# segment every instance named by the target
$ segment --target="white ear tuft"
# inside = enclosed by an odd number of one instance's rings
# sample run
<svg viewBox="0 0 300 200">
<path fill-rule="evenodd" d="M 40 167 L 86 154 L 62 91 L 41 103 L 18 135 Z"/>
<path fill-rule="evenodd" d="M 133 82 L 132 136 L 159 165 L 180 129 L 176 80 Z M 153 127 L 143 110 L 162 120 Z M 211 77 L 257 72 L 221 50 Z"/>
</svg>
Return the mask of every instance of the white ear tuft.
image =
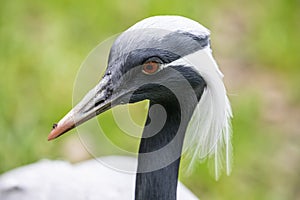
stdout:
<svg viewBox="0 0 300 200">
<path fill-rule="evenodd" d="M 226 89 L 223 83 L 223 75 L 220 71 L 215 61 L 212 56 L 210 48 L 208 47 L 184 57 L 186 65 L 194 67 L 205 81 L 207 85 L 197 106 L 187 129 L 183 149 L 191 159 L 191 164 L 189 170 L 196 160 L 204 161 L 207 157 L 213 164 L 215 179 L 219 178 L 221 170 L 225 168 L 227 175 L 231 172 L 232 149 L 231 140 L 231 126 L 232 110 L 226 93 Z"/>
</svg>

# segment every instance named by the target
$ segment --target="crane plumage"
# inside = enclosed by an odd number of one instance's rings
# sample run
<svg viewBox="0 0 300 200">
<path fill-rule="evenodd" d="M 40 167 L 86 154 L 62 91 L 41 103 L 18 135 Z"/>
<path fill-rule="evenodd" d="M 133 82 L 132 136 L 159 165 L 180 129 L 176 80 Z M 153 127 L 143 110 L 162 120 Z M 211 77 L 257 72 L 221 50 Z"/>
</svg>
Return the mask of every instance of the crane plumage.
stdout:
<svg viewBox="0 0 300 200">
<path fill-rule="evenodd" d="M 160 199 L 169 200 L 178 198 L 177 191 L 178 173 L 181 157 L 183 153 L 191 158 L 191 165 L 198 160 L 202 161 L 208 158 L 214 162 L 215 178 L 219 178 L 221 170 L 225 168 L 228 175 L 231 170 L 231 123 L 232 111 L 223 81 L 223 75 L 212 55 L 210 44 L 210 33 L 208 29 L 193 20 L 179 16 L 155 16 L 140 21 L 121 34 L 115 41 L 111 48 L 106 71 L 101 81 L 68 113 L 54 126 L 48 137 L 49 141 L 56 138 L 68 131 L 90 119 L 118 105 L 137 102 L 149 99 L 149 111 L 140 143 L 135 181 L 135 199 Z M 153 126 L 155 120 L 165 122 L 162 127 Z"/>
<path fill-rule="evenodd" d="M 52 139 L 93 117 L 119 104 L 132 103 L 146 99 L 150 100 L 149 110 L 157 104 L 163 106 L 167 115 L 167 119 L 162 119 L 162 113 L 156 112 L 153 117 L 166 122 L 159 133 L 146 127 L 151 120 L 149 113 L 140 146 L 137 173 L 135 199 L 151 198 L 170 199 L 176 198 L 176 189 L 180 159 L 183 152 L 191 159 L 191 167 L 196 160 L 204 161 L 207 157 L 214 162 L 215 176 L 218 180 L 225 161 L 225 170 L 228 175 L 231 170 L 231 126 L 230 122 L 232 115 L 231 107 L 226 93 L 226 89 L 223 83 L 223 75 L 212 55 L 210 44 L 210 33 L 208 29 L 196 22 L 187 18 L 179 16 L 155 16 L 140 21 L 121 34 L 115 41 L 110 51 L 107 71 L 98 85 L 85 96 L 83 100 L 58 123 L 58 127 L 51 132 L 49 139 Z M 155 73 L 140 73 L 146 69 L 140 70 L 145 64 L 151 69 L 155 68 Z M 169 177 L 171 185 L 167 185 L 160 177 L 163 176 Z M 155 155 L 147 155 L 154 151 Z M 171 194 L 166 194 L 167 190 Z"/>
<path fill-rule="evenodd" d="M 195 68 L 207 83 L 207 87 L 204 92 L 195 110 L 186 133 L 185 144 L 183 148 L 192 159 L 189 169 L 191 168 L 197 158 L 201 161 L 213 157 L 212 161 L 214 162 L 214 174 L 216 179 L 220 177 L 220 172 L 223 168 L 224 160 L 226 165 L 225 169 L 227 174 L 229 175 L 231 171 L 231 156 L 232 152 L 231 139 L 231 127 L 230 120 L 232 117 L 232 113 L 230 104 L 226 94 L 226 90 L 222 81 L 223 75 L 213 57 L 209 42 L 207 42 L 207 45 L 202 49 L 186 56 L 169 64 L 174 65 L 190 66 Z M 210 40 L 210 31 L 199 23 L 184 17 L 178 16 L 156 16 L 142 21 L 129 28 L 128 31 L 139 29 L 151 28 L 167 30 L 173 32 L 190 33 L 194 38 Z M 225 161 L 222 157 L 222 152 L 225 146 Z"/>
<path fill-rule="evenodd" d="M 144 34 L 146 29 L 151 35 L 151 40 L 157 40 L 153 38 L 159 37 L 159 41 L 168 40 L 164 38 L 171 38 L 167 44 L 164 42 L 146 45 L 144 48 L 158 48 L 174 52 L 182 57 L 162 67 L 176 65 L 180 65 L 186 67 L 191 67 L 197 71 L 203 78 L 207 84 L 203 94 L 195 110 L 187 130 L 183 149 L 187 156 L 191 158 L 191 163 L 188 169 L 191 169 L 196 160 L 203 161 L 207 158 L 215 164 L 210 164 L 214 169 L 214 177 L 218 179 L 225 164 L 225 170 L 228 176 L 231 171 L 232 154 L 231 135 L 231 123 L 232 113 L 230 103 L 226 94 L 226 89 L 223 83 L 223 75 L 212 55 L 212 51 L 210 47 L 210 31 L 199 23 L 187 18 L 179 16 L 155 16 L 143 20 L 130 27 L 118 40 L 123 41 L 116 44 L 117 52 L 129 52 L 139 48 L 137 40 L 142 40 L 139 42 L 145 42 Z M 175 38 L 171 37 L 175 32 L 193 38 L 189 40 L 183 37 L 181 41 L 176 34 Z M 129 39 L 129 46 L 119 44 Z M 142 33 L 140 39 L 137 33 Z M 154 36 L 150 33 L 155 32 Z M 223 155 L 224 149 L 226 154 Z M 187 48 L 189 52 L 185 52 Z M 131 37 L 133 35 L 136 37 Z"/>
</svg>

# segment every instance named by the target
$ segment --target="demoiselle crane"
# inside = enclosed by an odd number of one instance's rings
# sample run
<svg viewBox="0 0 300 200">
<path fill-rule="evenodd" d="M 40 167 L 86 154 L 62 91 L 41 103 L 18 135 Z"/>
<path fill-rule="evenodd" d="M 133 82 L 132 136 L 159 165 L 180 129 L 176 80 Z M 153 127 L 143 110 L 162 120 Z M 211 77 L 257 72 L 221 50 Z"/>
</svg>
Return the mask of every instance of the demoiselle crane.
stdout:
<svg viewBox="0 0 300 200">
<path fill-rule="evenodd" d="M 101 81 L 54 127 L 49 136 L 49 140 L 56 138 L 71 129 L 117 105 L 137 102 L 147 99 L 149 100 L 149 112 L 141 140 L 139 150 L 135 189 L 135 199 L 176 199 L 176 193 L 178 178 L 178 172 L 182 150 L 188 150 L 192 156 L 192 161 L 198 158 L 202 159 L 208 156 L 214 155 L 216 177 L 219 177 L 219 169 L 223 167 L 221 163 L 223 159 L 221 150 L 225 147 L 226 172 L 230 172 L 230 156 L 231 150 L 230 137 L 230 127 L 231 109 L 222 80 L 222 74 L 213 58 L 211 53 L 209 31 L 197 22 L 178 16 L 158 16 L 145 19 L 139 22 L 120 35 L 111 47 L 107 69 Z M 163 126 L 158 129 L 153 125 L 156 120 L 165 122 Z"/>
<path fill-rule="evenodd" d="M 210 44 L 210 34 L 208 29 L 193 20 L 179 16 L 154 16 L 140 21 L 121 34 L 115 41 L 111 48 L 106 71 L 101 81 L 67 114 L 55 125 L 47 140 L 52 140 L 90 119 L 118 105 L 137 102 L 149 99 L 149 111 L 140 143 L 135 180 L 134 198 L 138 200 L 154 199 L 173 200 L 177 198 L 178 173 L 182 152 L 191 158 L 191 163 L 208 158 L 214 162 L 214 170 L 216 178 L 219 178 L 221 170 L 225 170 L 228 175 L 231 170 L 231 130 L 230 123 L 232 115 L 231 108 L 222 79 L 223 75 L 219 69 L 212 55 Z M 156 122 L 163 122 L 162 126 L 157 127 Z M 101 191 L 101 185 L 99 185 L 99 191 Z M 120 198 L 125 197 L 120 194 Z"/>
</svg>

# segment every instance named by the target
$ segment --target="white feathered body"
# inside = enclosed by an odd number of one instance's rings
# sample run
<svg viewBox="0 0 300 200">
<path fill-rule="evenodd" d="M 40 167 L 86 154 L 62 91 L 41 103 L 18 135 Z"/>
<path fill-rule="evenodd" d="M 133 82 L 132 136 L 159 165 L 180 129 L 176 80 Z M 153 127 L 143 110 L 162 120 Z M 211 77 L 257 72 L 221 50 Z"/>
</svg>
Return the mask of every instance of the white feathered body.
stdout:
<svg viewBox="0 0 300 200">
<path fill-rule="evenodd" d="M 3 200 L 84 200 L 118 200 L 122 199 L 127 200 L 134 199 L 135 177 L 134 173 L 121 172 L 104 165 L 97 160 L 100 160 L 104 163 L 113 163 L 126 168 L 126 166 L 132 167 L 132 166 L 136 165 L 136 158 L 117 156 L 110 156 L 96 160 L 90 160 L 72 165 L 68 162 L 55 160 L 44 160 L 12 170 L 0 176 L 0 199 Z M 178 195 L 178 199 L 187 200 L 199 199 L 189 191 L 183 184 L 179 183 L 177 191 Z"/>
</svg>

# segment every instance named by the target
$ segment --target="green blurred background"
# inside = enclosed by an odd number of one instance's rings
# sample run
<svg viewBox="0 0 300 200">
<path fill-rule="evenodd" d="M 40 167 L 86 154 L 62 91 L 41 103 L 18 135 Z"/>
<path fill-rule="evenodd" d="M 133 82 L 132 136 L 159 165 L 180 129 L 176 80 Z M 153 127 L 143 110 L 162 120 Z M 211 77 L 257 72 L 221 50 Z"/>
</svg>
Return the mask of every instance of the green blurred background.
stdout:
<svg viewBox="0 0 300 200">
<path fill-rule="evenodd" d="M 149 16 L 163 14 L 173 14 L 186 16 L 200 22 L 212 31 L 212 45 L 215 57 L 225 75 L 225 80 L 234 111 L 233 128 L 234 162 L 232 176 L 223 176 L 217 182 L 210 176 L 206 165 L 199 165 L 191 176 L 181 176 L 181 180 L 196 194 L 203 199 L 273 199 L 300 199 L 300 66 L 300 2 L 296 0 L 210 1 L 139 0 L 127 1 L 120 0 L 102 1 L 56 0 L 52 1 L 16 0 L 12 1 L 2 0 L 0 4 L 0 114 L 0 173 L 44 158 L 69 160 L 73 162 L 88 159 L 89 155 L 79 141 L 77 134 L 69 134 L 53 142 L 47 142 L 46 138 L 51 128 L 52 123 L 56 121 L 72 107 L 72 88 L 80 65 L 90 51 L 101 41 L 112 35 L 123 31 L 136 22 Z M 113 133 L 118 131 L 113 122 L 109 111 L 101 119 Z M 110 136 L 118 142 L 118 137 Z"/>
</svg>

